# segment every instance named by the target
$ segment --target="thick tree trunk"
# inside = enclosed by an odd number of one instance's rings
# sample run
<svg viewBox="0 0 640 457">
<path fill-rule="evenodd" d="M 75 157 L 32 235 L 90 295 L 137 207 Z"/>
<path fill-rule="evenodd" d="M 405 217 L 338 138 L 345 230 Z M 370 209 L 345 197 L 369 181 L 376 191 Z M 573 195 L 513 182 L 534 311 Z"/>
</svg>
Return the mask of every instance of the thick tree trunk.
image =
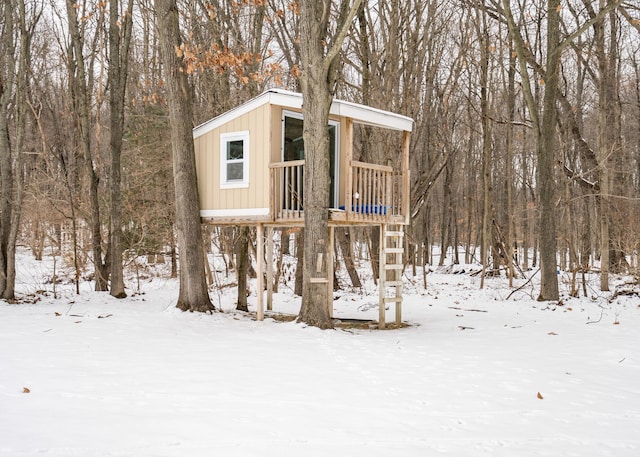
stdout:
<svg viewBox="0 0 640 457">
<path fill-rule="evenodd" d="M 207 291 L 203 254 L 203 244 L 199 213 L 199 202 L 196 179 L 194 146 L 192 132 L 193 123 L 192 104 L 192 94 L 187 77 L 186 71 L 176 53 L 182 42 L 179 27 L 179 11 L 175 0 L 155 0 L 161 54 L 168 93 L 169 111 L 173 157 L 173 168 L 175 192 L 176 222 L 179 255 L 180 287 L 177 307 L 184 311 L 193 311 L 206 312 L 214 309 Z"/>
<path fill-rule="evenodd" d="M 333 281 L 328 276 L 329 249 L 334 249 L 329 245 L 328 228 L 329 172 L 329 153 L 328 116 L 332 98 L 325 76 L 312 74 L 314 66 L 323 66 L 316 62 L 305 67 L 305 82 L 303 86 L 304 101 L 303 114 L 305 121 L 304 127 L 305 159 L 304 181 L 305 185 L 304 202 L 305 231 L 302 304 L 299 317 L 299 321 L 321 328 L 333 328 L 332 322 L 326 305 L 328 301 L 328 281 Z"/>
<path fill-rule="evenodd" d="M 544 107 L 540 136 L 537 142 L 537 154 L 538 158 L 537 181 L 539 187 L 540 209 L 539 229 L 541 276 L 541 288 L 538 300 L 559 300 L 559 293 L 557 267 L 557 250 L 555 206 L 555 179 L 554 175 L 556 144 L 556 106 L 559 75 L 558 69 L 560 57 L 559 42 L 559 20 L 560 0 L 550 0 L 548 4 L 547 17 L 547 65 L 545 82 Z"/>
<path fill-rule="evenodd" d="M 22 204 L 24 189 L 23 147 L 25 136 L 27 117 L 27 92 L 30 55 L 30 43 L 35 24 L 27 24 L 25 6 L 24 2 L 6 2 L 0 8 L 0 14 L 3 24 L 0 37 L 0 108 L 0 203 L 0 298 L 10 300 L 15 299 L 15 281 L 16 271 L 15 267 L 16 243 L 20 226 Z M 14 121 L 14 144 L 12 144 L 9 132 L 9 121 L 12 117 Z M 18 48 L 20 56 L 16 59 Z M 16 73 L 16 60 L 18 64 Z"/>
<path fill-rule="evenodd" d="M 13 174 L 12 154 L 8 122 L 10 117 L 9 106 L 11 102 L 15 75 L 14 56 L 13 16 L 12 5 L 5 3 L 1 8 L 5 25 L 1 28 L 0 69 L 0 114 L 0 213 L 0 261 L 0 298 L 13 299 L 13 288 L 11 284 L 11 279 L 8 274 L 8 265 L 10 261 L 8 250 L 8 243 L 13 209 L 12 204 Z"/>
<path fill-rule="evenodd" d="M 300 80 L 303 96 L 305 160 L 304 180 L 305 186 L 304 200 L 305 228 L 303 286 L 302 303 L 298 321 L 322 328 L 333 328 L 328 305 L 331 278 L 328 277 L 330 269 L 328 262 L 332 255 L 333 246 L 329 246 L 328 212 L 329 194 L 329 143 L 328 120 L 337 73 L 340 49 L 362 0 L 354 0 L 353 5 L 347 0 L 343 0 L 338 10 L 339 16 L 334 37 L 328 35 L 332 2 L 306 1 L 300 3 L 300 51 L 302 67 L 302 76 Z"/>
</svg>

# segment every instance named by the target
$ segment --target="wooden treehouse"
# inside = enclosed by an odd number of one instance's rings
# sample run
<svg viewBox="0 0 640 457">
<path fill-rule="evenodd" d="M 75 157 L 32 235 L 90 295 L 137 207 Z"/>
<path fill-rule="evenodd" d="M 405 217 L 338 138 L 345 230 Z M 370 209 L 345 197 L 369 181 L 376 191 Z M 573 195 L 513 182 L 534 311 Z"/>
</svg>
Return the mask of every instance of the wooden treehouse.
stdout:
<svg viewBox="0 0 640 457">
<path fill-rule="evenodd" d="M 263 252 L 264 229 L 267 228 L 267 256 L 272 255 L 273 227 L 299 226 L 304 224 L 304 159 L 302 94 L 280 90 L 269 90 L 241 105 L 196 127 L 194 137 L 201 218 L 203 222 L 218 225 L 253 225 L 257 226 L 258 252 Z M 386 304 L 396 303 L 396 322 L 401 322 L 403 229 L 409 222 L 410 171 L 409 166 L 409 142 L 414 120 L 404 116 L 358 104 L 334 100 L 330 110 L 330 200 L 328 204 L 329 238 L 333 245 L 333 231 L 336 226 L 363 225 L 377 225 L 381 226 L 380 279 L 380 327 L 384 326 Z M 395 165 L 366 163 L 354 159 L 354 123 L 400 132 L 397 154 L 392 154 Z M 263 259 L 257 263 L 259 291 L 263 290 L 262 277 Z M 258 292 L 258 319 L 263 319 L 263 296 Z M 326 283 L 332 293 L 333 259 Z M 267 258 L 267 282 L 271 281 L 272 261 Z M 266 303 L 271 310 L 270 284 Z M 331 313 L 334 305 L 328 304 Z"/>
</svg>

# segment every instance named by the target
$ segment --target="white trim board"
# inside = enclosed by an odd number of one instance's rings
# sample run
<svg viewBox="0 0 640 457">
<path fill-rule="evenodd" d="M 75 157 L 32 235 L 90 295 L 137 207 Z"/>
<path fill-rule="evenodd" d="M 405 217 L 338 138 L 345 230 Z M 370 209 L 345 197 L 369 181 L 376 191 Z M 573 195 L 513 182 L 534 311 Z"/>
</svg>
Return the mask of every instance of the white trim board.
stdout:
<svg viewBox="0 0 640 457">
<path fill-rule="evenodd" d="M 255 216 L 265 216 L 269 215 L 269 208 L 244 208 L 240 209 L 229 209 L 207 210 L 200 210 L 200 217 L 206 218 L 209 217 L 232 217 Z"/>
</svg>

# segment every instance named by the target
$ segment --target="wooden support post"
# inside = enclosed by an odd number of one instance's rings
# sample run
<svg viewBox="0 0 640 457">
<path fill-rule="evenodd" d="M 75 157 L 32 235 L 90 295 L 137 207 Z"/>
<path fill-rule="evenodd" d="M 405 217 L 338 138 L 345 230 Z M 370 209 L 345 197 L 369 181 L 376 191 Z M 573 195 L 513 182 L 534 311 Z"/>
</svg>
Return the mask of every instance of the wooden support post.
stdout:
<svg viewBox="0 0 640 457">
<path fill-rule="evenodd" d="M 264 318 L 263 291 L 264 289 L 263 270 L 264 238 L 264 229 L 262 224 L 257 224 L 257 231 L 256 236 L 257 240 L 256 251 L 256 274 L 257 310 L 257 320 L 261 322 Z"/>
<path fill-rule="evenodd" d="M 410 132 L 407 131 L 403 132 L 402 155 L 402 210 L 405 216 L 405 224 L 410 224 L 410 215 L 411 211 L 410 204 L 410 163 L 409 159 L 410 137 Z"/>
<path fill-rule="evenodd" d="M 267 226 L 267 242 L 266 263 L 267 285 L 266 284 L 267 292 L 267 310 L 272 311 L 273 293 L 273 283 L 274 279 L 273 268 L 273 255 L 274 243 L 273 236 L 274 230 L 272 226 Z"/>
<path fill-rule="evenodd" d="M 386 234 L 387 224 L 380 224 L 380 243 L 379 266 L 379 279 L 378 283 L 379 291 L 379 329 L 385 329 L 385 299 L 386 293 L 385 289 L 386 275 Z"/>
<path fill-rule="evenodd" d="M 328 280 L 327 284 L 328 290 L 328 304 L 327 302 L 329 316 L 332 318 L 333 316 L 333 294 L 334 286 L 333 282 L 334 272 L 335 238 L 334 234 L 335 228 L 334 226 L 329 226 L 328 244 L 327 251 L 327 276 Z"/>
<path fill-rule="evenodd" d="M 353 124 L 352 119 L 348 118 L 346 119 L 345 138 L 346 149 L 345 154 L 345 161 L 347 168 L 347 180 L 345 188 L 345 194 L 346 192 L 345 201 L 346 219 L 350 221 L 353 204 L 353 168 L 352 164 L 353 156 Z"/>
</svg>

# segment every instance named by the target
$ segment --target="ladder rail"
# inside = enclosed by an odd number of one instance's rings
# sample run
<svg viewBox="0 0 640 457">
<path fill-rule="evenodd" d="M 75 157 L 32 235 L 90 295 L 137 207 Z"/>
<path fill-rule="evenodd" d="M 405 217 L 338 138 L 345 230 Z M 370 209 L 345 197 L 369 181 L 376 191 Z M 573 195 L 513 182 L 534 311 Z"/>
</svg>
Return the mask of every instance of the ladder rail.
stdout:
<svg viewBox="0 0 640 457">
<path fill-rule="evenodd" d="M 404 249 L 404 233 L 402 225 L 381 224 L 380 228 L 381 232 L 379 280 L 378 284 L 379 288 L 379 328 L 385 328 L 386 324 L 386 303 L 395 303 L 395 320 L 396 324 L 400 325 L 402 321 L 401 309 L 402 307 L 402 297 L 403 287 L 402 274 L 404 267 L 403 259 Z M 389 291 L 394 295 L 387 295 Z"/>
</svg>

